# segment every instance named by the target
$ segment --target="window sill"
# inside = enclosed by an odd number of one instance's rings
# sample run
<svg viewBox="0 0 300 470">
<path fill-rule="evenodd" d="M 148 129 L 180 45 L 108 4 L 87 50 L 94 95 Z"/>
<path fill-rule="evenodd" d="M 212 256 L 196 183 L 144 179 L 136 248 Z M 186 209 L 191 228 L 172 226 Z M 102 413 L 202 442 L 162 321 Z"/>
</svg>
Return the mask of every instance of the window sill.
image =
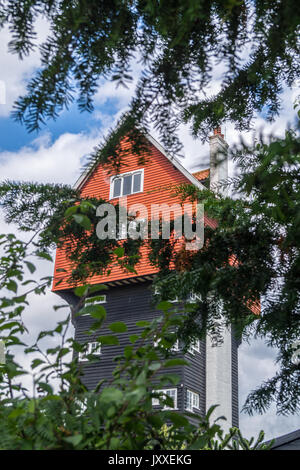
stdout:
<svg viewBox="0 0 300 470">
<path fill-rule="evenodd" d="M 200 412 L 200 409 L 195 407 L 191 408 L 193 409 L 185 408 L 186 411 L 193 413 L 195 413 L 195 411 Z"/>
<path fill-rule="evenodd" d="M 135 196 L 133 195 L 139 194 L 145 192 L 143 191 L 138 191 L 138 192 L 127 194 L 129 195 L 117 196 L 113 197 L 109 197 L 109 200 L 120 199 L 126 197 Z"/>
<path fill-rule="evenodd" d="M 161 411 L 179 411 L 179 408 L 167 408 L 169 407 L 165 408 L 164 406 L 162 409 L 160 405 L 153 405 L 152 404 L 153 408 L 159 409 L 160 407 Z"/>
<path fill-rule="evenodd" d="M 91 360 L 87 359 L 82 359 L 77 361 L 81 363 L 82 362 L 88 362 Z M 96 357 L 94 358 L 99 357 L 99 359 L 102 355 L 103 354 L 98 354 L 100 355 L 93 355 Z"/>
</svg>

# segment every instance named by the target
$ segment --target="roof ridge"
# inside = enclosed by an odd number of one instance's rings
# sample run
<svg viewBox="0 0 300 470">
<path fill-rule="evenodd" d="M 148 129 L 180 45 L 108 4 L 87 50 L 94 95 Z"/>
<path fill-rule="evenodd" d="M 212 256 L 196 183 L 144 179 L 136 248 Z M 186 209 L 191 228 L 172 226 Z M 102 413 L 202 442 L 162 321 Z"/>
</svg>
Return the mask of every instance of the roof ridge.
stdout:
<svg viewBox="0 0 300 470">
<path fill-rule="evenodd" d="M 200 189 L 205 189 L 205 188 L 196 177 L 185 168 L 183 166 L 176 157 L 170 156 L 158 141 L 149 134 L 145 133 L 144 135 L 151 144 L 155 147 L 175 166 L 189 181 Z M 77 180 L 72 188 L 79 190 L 86 181 L 97 167 L 100 163 L 95 162 L 92 166 L 84 170 L 84 171 Z"/>
</svg>

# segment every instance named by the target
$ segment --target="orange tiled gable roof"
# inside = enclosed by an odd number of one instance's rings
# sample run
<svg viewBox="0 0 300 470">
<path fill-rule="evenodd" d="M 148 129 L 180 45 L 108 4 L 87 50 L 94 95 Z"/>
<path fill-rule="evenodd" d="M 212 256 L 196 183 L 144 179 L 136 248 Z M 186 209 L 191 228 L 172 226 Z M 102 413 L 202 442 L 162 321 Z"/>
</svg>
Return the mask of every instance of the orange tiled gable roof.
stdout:
<svg viewBox="0 0 300 470">
<path fill-rule="evenodd" d="M 192 173 L 192 175 L 199 181 L 200 181 L 204 180 L 208 178 L 210 174 L 210 169 L 204 169 L 206 170 L 202 170 Z"/>
</svg>

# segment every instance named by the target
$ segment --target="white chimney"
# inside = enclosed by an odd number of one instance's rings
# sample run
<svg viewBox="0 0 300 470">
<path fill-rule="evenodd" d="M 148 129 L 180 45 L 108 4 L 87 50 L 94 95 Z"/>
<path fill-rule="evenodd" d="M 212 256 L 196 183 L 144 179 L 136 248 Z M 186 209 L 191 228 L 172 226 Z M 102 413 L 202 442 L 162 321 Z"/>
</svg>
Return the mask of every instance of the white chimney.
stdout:
<svg viewBox="0 0 300 470">
<path fill-rule="evenodd" d="M 218 408 L 213 412 L 212 419 L 222 415 L 226 417 L 227 421 L 221 425 L 227 433 L 232 425 L 233 399 L 232 362 L 233 358 L 232 341 L 232 333 L 231 328 L 223 328 L 223 343 L 217 346 L 213 343 L 210 337 L 206 337 L 206 409 L 208 410 L 210 406 L 218 404 Z M 224 140 L 224 136 L 221 132 L 221 128 L 214 129 L 214 135 L 210 137 L 210 189 L 225 196 L 227 193 L 227 186 L 220 185 L 221 182 L 227 180 L 228 176 L 228 159 L 227 155 L 228 145 Z"/>
<path fill-rule="evenodd" d="M 225 195 L 227 194 L 227 190 L 226 186 L 220 185 L 221 182 L 227 180 L 228 176 L 228 159 L 227 155 L 228 145 L 224 139 L 224 136 L 221 132 L 221 127 L 215 129 L 213 135 L 209 137 L 210 141 L 210 189 L 221 194 Z"/>
</svg>

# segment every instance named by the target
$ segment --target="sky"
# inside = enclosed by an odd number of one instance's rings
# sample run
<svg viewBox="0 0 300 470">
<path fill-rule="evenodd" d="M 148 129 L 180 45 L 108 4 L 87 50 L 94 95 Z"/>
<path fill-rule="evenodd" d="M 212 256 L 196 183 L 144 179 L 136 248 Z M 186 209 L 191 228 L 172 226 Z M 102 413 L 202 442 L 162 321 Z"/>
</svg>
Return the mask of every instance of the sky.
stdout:
<svg viewBox="0 0 300 470">
<path fill-rule="evenodd" d="M 95 97 L 95 109 L 93 113 L 79 113 L 75 104 L 67 112 L 63 112 L 55 122 L 51 121 L 37 134 L 29 134 L 25 128 L 11 119 L 10 115 L 14 101 L 25 91 L 25 85 L 39 65 L 39 55 L 36 51 L 22 62 L 16 56 L 9 53 L 7 47 L 10 33 L 5 29 L 0 32 L 0 180 L 11 180 L 74 184 L 80 175 L 85 158 L 101 140 L 110 127 L 114 125 L 127 107 L 134 85 L 129 89 L 120 87 L 116 89 L 115 85 L 108 81 L 100 81 L 98 90 Z M 276 367 L 274 362 L 275 351 L 266 347 L 261 340 L 253 340 L 249 344 L 243 343 L 239 349 L 239 397 L 241 406 L 248 393 L 274 374 Z M 241 134 L 235 130 L 233 125 L 228 122 L 222 129 L 230 146 L 238 143 L 241 137 L 249 141 L 262 130 L 267 134 L 271 132 L 281 136 L 288 124 L 293 118 L 293 103 L 299 90 L 295 87 L 291 90 L 285 89 L 282 96 L 282 110 L 277 120 L 272 124 L 264 122 L 263 116 L 256 116 L 252 132 Z M 245 437 L 256 436 L 262 428 L 268 439 L 290 432 L 299 428 L 300 421 L 299 416 L 277 417 L 274 407 L 265 414 L 250 416 L 240 413 L 240 427 Z M 32 296 L 29 309 L 25 311 L 24 320 L 30 331 L 30 336 L 34 338 L 41 329 L 48 329 L 61 319 L 62 309 L 55 312 L 52 307 L 63 302 L 50 291 L 42 298 Z M 182 127 L 180 133 L 184 145 L 185 157 L 181 162 L 188 170 L 193 171 L 206 167 L 209 156 L 208 145 L 192 138 L 187 127 Z M 53 275 L 53 264 L 42 260 L 38 265 L 37 276 Z M 39 41 L 43 40 L 47 32 L 47 26 L 43 21 L 39 21 L 37 30 Z M 16 231 L 15 227 L 6 225 L 1 217 L 0 222 L 0 233 Z M 216 78 L 211 84 L 210 93 L 217 91 L 221 81 Z M 134 65 L 134 73 L 136 78 L 140 70 L 139 65 Z M 234 166 L 230 163 L 230 175 L 234 173 Z M 154 131 L 153 136 L 159 140 Z"/>
</svg>

